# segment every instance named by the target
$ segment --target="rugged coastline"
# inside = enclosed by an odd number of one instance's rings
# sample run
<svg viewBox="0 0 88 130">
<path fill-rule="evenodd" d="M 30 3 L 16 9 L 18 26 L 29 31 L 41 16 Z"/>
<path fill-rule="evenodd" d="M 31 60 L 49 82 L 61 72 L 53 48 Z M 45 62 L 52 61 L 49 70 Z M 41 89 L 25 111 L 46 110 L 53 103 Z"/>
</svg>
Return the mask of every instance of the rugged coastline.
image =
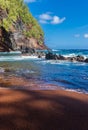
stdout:
<svg viewBox="0 0 88 130">
<path fill-rule="evenodd" d="M 61 62 L 65 61 L 73 63 L 75 62 L 82 63 L 88 63 L 88 58 L 81 55 L 73 56 L 67 56 L 67 57 L 62 54 L 56 54 L 50 49 L 45 45 L 44 38 L 44 33 L 37 20 L 34 18 L 29 10 L 22 0 L 12 0 L 12 2 L 9 0 L 4 1 L 0 0 L 0 52 L 4 53 L 0 55 L 0 130 L 88 130 L 88 87 L 87 89 L 88 83 L 88 76 L 87 72 L 88 70 L 88 66 L 86 65 L 83 67 L 73 65 L 75 64 L 65 66 L 65 62 L 63 65 L 48 64 L 47 61 L 54 61 Z M 38 60 L 30 59 L 32 56 L 38 58 Z M 61 83 L 64 87 L 57 85 L 55 85 Z M 84 71 L 80 72 L 83 68 Z M 74 89 L 74 92 L 70 91 Z M 56 19 L 60 21 L 60 19 Z M 75 90 L 80 90 L 78 91 Z"/>
<path fill-rule="evenodd" d="M 67 60 L 65 61 L 77 62 L 75 61 L 80 62 L 84 62 L 88 63 L 88 58 L 83 57 L 85 56 L 80 55 L 74 56 L 70 56 L 66 57 L 62 55 L 52 54 L 54 53 L 50 52 L 46 54 L 45 59 L 48 60 L 65 60 L 63 61 Z"/>
<path fill-rule="evenodd" d="M 58 54 L 53 54 L 53 51 L 49 49 L 47 51 L 46 49 L 46 53 L 44 50 L 40 51 L 42 50 L 38 51 L 40 50 L 34 50 L 34 48 L 31 52 L 27 53 L 23 53 L 22 55 L 27 56 L 37 56 L 39 58 L 45 58 L 47 60 L 54 60 L 61 61 L 59 60 L 63 61 L 76 62 L 83 62 L 88 63 L 88 58 L 85 58 L 85 57 L 81 55 L 73 56 L 65 56 Z"/>
<path fill-rule="evenodd" d="M 24 2 L 25 1 L 19 1 L 15 0 L 11 2 L 7 0 L 4 2 L 1 1 L 3 0 L 0 0 L 0 52 L 7 52 L 20 50 L 22 52 L 27 52 L 32 50 L 33 49 L 45 49 L 47 48 L 45 44 L 44 43 L 44 33 L 38 22 L 32 15 L 27 6 Z"/>
</svg>

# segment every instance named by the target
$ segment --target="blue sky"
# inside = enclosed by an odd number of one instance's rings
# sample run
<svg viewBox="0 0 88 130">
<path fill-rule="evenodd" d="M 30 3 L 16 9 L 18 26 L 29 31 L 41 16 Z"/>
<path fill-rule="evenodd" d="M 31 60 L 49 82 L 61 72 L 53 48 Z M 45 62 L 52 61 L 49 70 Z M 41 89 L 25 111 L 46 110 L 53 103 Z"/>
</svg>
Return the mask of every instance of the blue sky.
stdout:
<svg viewBox="0 0 88 130">
<path fill-rule="evenodd" d="M 52 48 L 59 49 L 88 49 L 88 0 L 24 0 L 27 4 L 30 9 L 30 10 L 33 15 L 38 21 L 42 27 L 45 33 L 45 41 L 46 45 L 47 45 Z"/>
</svg>

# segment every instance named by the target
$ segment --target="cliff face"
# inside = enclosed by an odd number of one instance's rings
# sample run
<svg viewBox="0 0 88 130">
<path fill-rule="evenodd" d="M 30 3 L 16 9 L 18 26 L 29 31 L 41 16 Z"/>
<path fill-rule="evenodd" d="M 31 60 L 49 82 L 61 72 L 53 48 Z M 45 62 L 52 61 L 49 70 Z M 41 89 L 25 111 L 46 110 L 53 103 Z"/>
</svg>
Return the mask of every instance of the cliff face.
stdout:
<svg viewBox="0 0 88 130">
<path fill-rule="evenodd" d="M 33 17 L 30 13 L 26 6 L 24 4 L 22 0 L 11 0 L 10 2 L 10 4 L 8 0 L 0 0 L 0 4 L 2 1 L 5 3 L 1 4 L 0 5 L 0 51 L 9 51 L 14 50 L 12 51 L 19 50 L 25 53 L 25 49 L 27 52 L 31 49 L 47 49 L 47 48 L 44 44 L 44 35 L 42 30 L 38 23 Z M 13 7 L 17 2 L 17 5 L 16 4 L 13 11 L 13 8 L 11 6 L 8 5 L 11 4 L 12 1 Z M 8 2 L 8 4 L 6 7 L 6 2 Z M 19 8 L 17 7 L 15 7 L 19 4 Z"/>
</svg>

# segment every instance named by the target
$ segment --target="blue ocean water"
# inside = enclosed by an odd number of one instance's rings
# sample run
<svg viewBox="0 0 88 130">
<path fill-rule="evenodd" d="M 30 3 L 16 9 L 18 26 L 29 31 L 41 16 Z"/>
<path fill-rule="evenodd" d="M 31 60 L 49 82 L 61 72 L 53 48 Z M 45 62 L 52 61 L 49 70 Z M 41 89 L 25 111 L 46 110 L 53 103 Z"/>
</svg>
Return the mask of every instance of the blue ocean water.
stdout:
<svg viewBox="0 0 88 130">
<path fill-rule="evenodd" d="M 41 82 L 45 84 L 50 84 L 57 85 L 57 87 L 61 86 L 63 88 L 68 90 L 72 90 L 85 93 L 88 93 L 88 63 L 76 62 L 63 61 L 55 60 L 56 61 L 52 60 L 39 59 L 35 57 L 30 57 L 20 56 L 14 55 L 10 56 L 0 56 L 0 74 L 2 74 L 8 77 L 11 77 L 11 75 L 15 75 L 20 77 L 24 77 L 25 79 L 29 81 L 29 79 L 37 80 L 39 84 L 39 82 Z M 88 56 L 88 50 L 53 50 L 53 53 L 65 55 L 63 56 L 68 56 L 83 55 L 86 59 Z M 5 70 L 9 70 L 10 71 L 5 71 Z"/>
</svg>

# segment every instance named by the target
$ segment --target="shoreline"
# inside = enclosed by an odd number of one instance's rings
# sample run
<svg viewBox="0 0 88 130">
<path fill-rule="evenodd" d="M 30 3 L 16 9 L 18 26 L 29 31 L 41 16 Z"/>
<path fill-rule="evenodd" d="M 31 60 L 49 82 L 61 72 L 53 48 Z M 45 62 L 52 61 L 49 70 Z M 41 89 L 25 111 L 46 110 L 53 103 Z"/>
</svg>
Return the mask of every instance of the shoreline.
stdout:
<svg viewBox="0 0 88 130">
<path fill-rule="evenodd" d="M 23 88 L 16 88 L 4 87 L 0 87 L 0 90 L 5 89 L 3 90 L 7 89 L 5 90 L 11 90 L 24 91 L 60 91 L 61 90 L 67 92 L 81 94 L 88 95 L 88 92 L 77 91 L 73 89 L 67 89 L 60 87 L 56 88 L 58 89 L 52 88 L 50 89 L 46 88 L 44 89 L 36 88 L 37 89 L 33 88 L 29 89 Z"/>
<path fill-rule="evenodd" d="M 88 130 L 88 95 L 72 92 L 61 90 L 11 90 L 3 89 L 4 88 L 0 89 L 0 129 L 7 130 L 11 129 L 12 130 L 37 130 Z"/>
<path fill-rule="evenodd" d="M 31 79 L 27 80 L 23 77 L 19 77 L 13 76 L 6 78 L 2 75 L 1 77 L 0 75 L 0 91 L 1 89 L 14 90 L 19 90 L 17 91 L 22 90 L 27 91 L 25 90 L 32 91 L 36 90 L 41 91 L 47 91 L 47 90 L 51 91 L 55 91 L 56 89 L 56 91 L 60 90 L 68 92 L 72 92 L 70 93 L 75 92 L 76 93 L 88 95 L 88 91 L 82 91 L 78 89 L 78 91 L 74 89 L 70 89 L 66 88 L 63 86 L 56 85 L 51 83 L 48 83 L 41 81 Z M 15 79 L 15 83 L 14 81 Z"/>
</svg>

